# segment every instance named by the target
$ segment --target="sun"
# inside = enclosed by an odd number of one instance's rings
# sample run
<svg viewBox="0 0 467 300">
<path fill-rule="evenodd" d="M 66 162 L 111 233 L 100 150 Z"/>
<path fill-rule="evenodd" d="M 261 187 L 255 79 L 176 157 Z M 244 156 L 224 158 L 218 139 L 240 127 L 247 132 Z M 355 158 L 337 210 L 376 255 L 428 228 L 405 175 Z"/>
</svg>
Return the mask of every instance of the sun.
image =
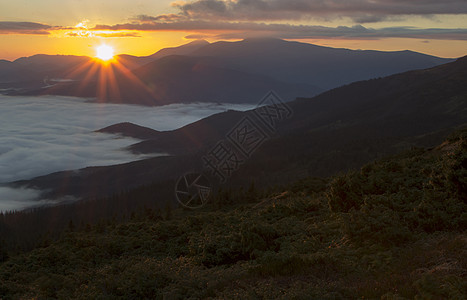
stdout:
<svg viewBox="0 0 467 300">
<path fill-rule="evenodd" d="M 114 56 L 114 51 L 113 47 L 103 44 L 101 45 L 96 47 L 96 57 L 104 61 L 107 61 L 113 58 Z"/>
</svg>

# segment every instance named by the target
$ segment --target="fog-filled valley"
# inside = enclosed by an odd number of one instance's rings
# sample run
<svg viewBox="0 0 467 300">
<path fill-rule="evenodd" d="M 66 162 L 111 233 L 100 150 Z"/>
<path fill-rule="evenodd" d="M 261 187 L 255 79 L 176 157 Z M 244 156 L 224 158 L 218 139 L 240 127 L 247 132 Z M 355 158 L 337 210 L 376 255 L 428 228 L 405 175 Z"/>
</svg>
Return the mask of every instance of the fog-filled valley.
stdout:
<svg viewBox="0 0 467 300">
<path fill-rule="evenodd" d="M 125 148 L 140 141 L 134 138 L 95 132 L 105 127 L 123 122 L 129 122 L 157 130 L 173 130 L 213 114 L 225 111 L 229 109 L 246 110 L 253 105 L 236 105 L 207 103 L 182 105 L 176 104 L 151 108 L 133 105 L 100 104 L 81 98 L 47 96 L 39 97 L 14 97 L 0 96 L 0 119 L 2 123 L 0 134 L 0 184 L 27 179 L 55 172 L 67 170 L 75 170 L 90 166 L 102 166 L 113 165 L 166 154 L 135 155 Z M 45 202 L 35 202 L 39 192 L 31 189 L 15 189 L 0 185 L 0 211 L 16 209 Z"/>
</svg>

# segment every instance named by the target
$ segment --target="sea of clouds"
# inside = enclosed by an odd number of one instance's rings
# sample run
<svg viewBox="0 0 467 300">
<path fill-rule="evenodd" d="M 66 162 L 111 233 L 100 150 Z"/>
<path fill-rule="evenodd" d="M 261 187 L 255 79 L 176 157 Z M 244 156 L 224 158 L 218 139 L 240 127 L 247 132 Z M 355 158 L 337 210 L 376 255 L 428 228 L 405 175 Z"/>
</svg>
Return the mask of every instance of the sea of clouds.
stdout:
<svg viewBox="0 0 467 300">
<path fill-rule="evenodd" d="M 137 156 L 123 149 L 139 140 L 95 132 L 97 130 L 121 122 L 129 122 L 158 130 L 170 130 L 178 128 L 208 116 L 228 109 L 245 110 L 252 108 L 252 105 L 213 104 L 211 103 L 175 104 L 159 107 L 147 107 L 132 105 L 108 104 L 99 104 L 81 98 L 63 97 L 9 97 L 0 95 L 0 211 L 19 209 L 38 204 L 37 199 L 39 191 L 11 188 L 1 184 L 19 180 L 28 179 L 58 171 L 79 169 L 89 166 L 103 166 L 117 164 L 141 159 L 148 156 Z"/>
</svg>

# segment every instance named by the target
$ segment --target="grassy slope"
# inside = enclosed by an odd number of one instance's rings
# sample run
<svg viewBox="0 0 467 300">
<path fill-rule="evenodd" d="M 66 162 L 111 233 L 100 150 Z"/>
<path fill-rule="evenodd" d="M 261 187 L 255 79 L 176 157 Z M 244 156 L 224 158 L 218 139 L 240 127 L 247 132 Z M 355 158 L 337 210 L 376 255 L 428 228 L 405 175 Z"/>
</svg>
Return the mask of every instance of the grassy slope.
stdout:
<svg viewBox="0 0 467 300">
<path fill-rule="evenodd" d="M 44 241 L 44 246 L 27 253 L 12 257 L 0 264 L 0 298 L 148 298 L 298 298 L 336 299 L 343 298 L 374 298 L 395 299 L 406 298 L 461 299 L 467 297 L 467 130 L 452 137 L 440 146 L 430 150 L 417 149 L 367 165 L 358 171 L 333 177 L 323 189 L 324 181 L 319 179 L 301 181 L 279 193 L 264 196 L 252 189 L 236 197 L 224 191 L 214 199 L 209 206 L 197 211 L 174 210 L 159 214 L 152 211 L 141 213 L 122 223 L 109 222 L 76 230 L 69 229 L 58 241 L 51 243 Z"/>
</svg>

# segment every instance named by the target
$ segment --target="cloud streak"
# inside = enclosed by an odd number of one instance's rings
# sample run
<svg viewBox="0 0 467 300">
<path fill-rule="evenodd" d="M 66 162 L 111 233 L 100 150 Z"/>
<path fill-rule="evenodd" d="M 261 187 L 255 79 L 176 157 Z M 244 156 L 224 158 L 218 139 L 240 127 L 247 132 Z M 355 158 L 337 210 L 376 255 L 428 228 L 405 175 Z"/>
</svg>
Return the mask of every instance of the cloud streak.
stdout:
<svg viewBox="0 0 467 300">
<path fill-rule="evenodd" d="M 349 26 L 328 27 L 324 26 L 258 23 L 254 22 L 231 22 L 197 21 L 157 22 L 147 22 L 137 24 L 133 23 L 112 25 L 96 25 L 94 30 L 128 30 L 151 31 L 165 31 L 169 30 L 180 31 L 204 31 L 213 32 L 224 31 L 223 33 L 214 35 L 212 37 L 224 39 L 235 39 L 244 38 L 250 36 L 271 36 L 288 39 L 329 38 L 366 39 L 395 38 L 414 38 L 429 39 L 452 40 L 467 40 L 467 28 L 457 28 L 453 29 L 439 28 L 432 28 L 396 27 L 392 27 L 377 29 L 368 28 L 361 25 Z"/>
<path fill-rule="evenodd" d="M 84 32 L 82 31 L 70 31 L 65 33 L 65 36 L 72 37 L 96 37 L 113 38 L 117 37 L 121 38 L 126 37 L 141 37 L 141 35 L 137 32 L 117 32 L 119 31 L 113 32 L 102 32 L 96 31 L 98 32 L 89 31 L 89 30 Z"/>
<path fill-rule="evenodd" d="M 49 31 L 53 29 L 53 27 L 45 24 L 30 22 L 4 22 L 0 21 L 0 34 L 21 34 L 42 35 L 46 35 L 50 33 Z"/>
<path fill-rule="evenodd" d="M 49 35 L 53 33 L 58 33 L 63 32 L 63 36 L 68 37 L 96 37 L 111 38 L 142 37 L 138 32 L 121 31 L 121 32 L 110 31 L 90 30 L 84 26 L 78 27 L 73 27 L 53 26 L 45 24 L 32 22 L 4 22 L 0 21 L 0 35 L 5 34 L 43 35 Z"/>
</svg>

